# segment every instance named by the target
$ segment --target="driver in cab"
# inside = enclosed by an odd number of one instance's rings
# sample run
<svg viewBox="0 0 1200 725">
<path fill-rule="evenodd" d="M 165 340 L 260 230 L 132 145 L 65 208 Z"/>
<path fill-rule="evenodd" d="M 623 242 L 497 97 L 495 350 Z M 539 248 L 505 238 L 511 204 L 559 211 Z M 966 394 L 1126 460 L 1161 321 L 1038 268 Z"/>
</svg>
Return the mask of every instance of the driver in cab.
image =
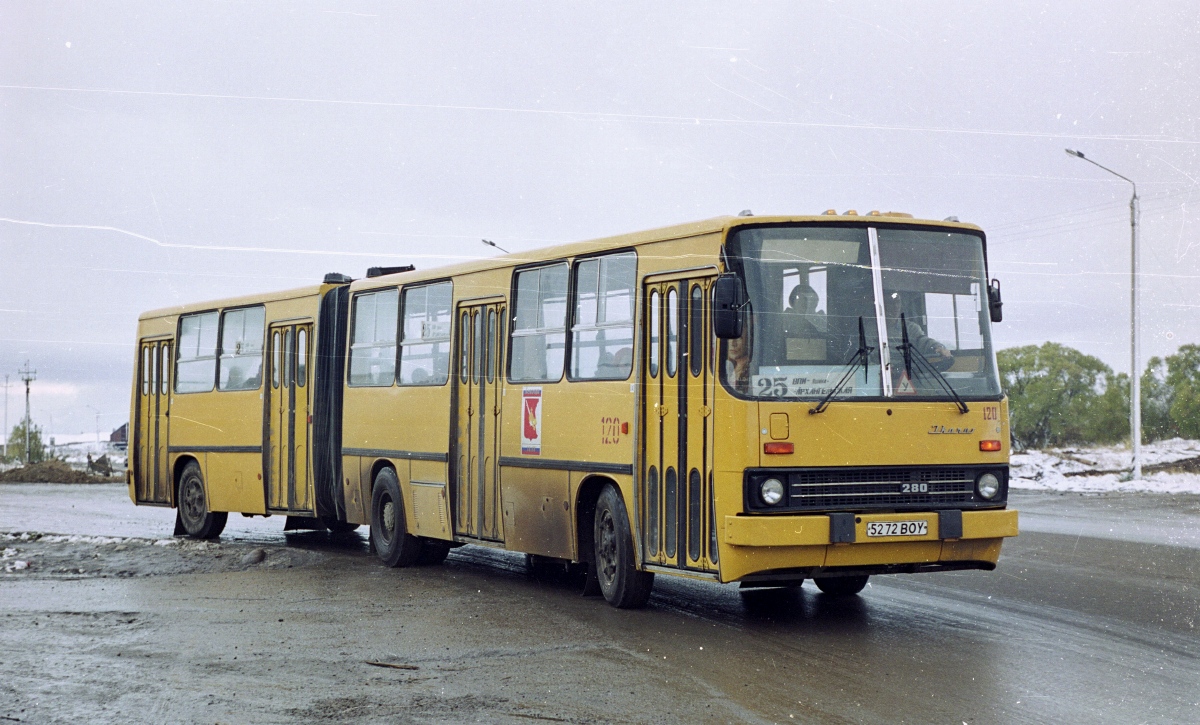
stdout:
<svg viewBox="0 0 1200 725">
<path fill-rule="evenodd" d="M 928 336 L 919 324 L 906 315 L 904 319 L 908 340 L 914 352 L 923 356 L 939 370 L 945 370 L 953 364 L 954 358 L 950 350 L 942 343 Z M 893 349 L 898 349 L 902 342 L 901 318 L 902 308 L 899 292 L 891 291 L 884 294 L 886 319 L 889 342 Z"/>
</svg>

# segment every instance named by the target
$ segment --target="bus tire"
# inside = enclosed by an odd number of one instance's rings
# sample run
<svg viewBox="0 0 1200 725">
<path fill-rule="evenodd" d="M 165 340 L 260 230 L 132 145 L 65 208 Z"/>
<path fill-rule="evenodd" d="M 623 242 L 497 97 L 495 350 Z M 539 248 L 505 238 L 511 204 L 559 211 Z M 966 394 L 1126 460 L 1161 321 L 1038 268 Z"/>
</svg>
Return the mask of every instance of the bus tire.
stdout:
<svg viewBox="0 0 1200 725">
<path fill-rule="evenodd" d="M 185 465 L 181 474 L 178 486 L 177 503 L 177 514 L 182 527 L 189 537 L 196 539 L 213 539 L 218 537 L 226 526 L 228 516 L 227 512 L 212 512 L 208 509 L 203 478 L 199 464 L 193 460 Z"/>
<path fill-rule="evenodd" d="M 594 519 L 594 536 L 596 572 L 601 592 L 611 606 L 619 608 L 641 608 L 648 602 L 653 586 L 654 574 L 637 570 L 632 533 L 625 507 L 617 488 L 610 484 L 605 487 L 597 500 Z"/>
<path fill-rule="evenodd" d="M 396 473 L 390 468 L 382 468 L 376 476 L 373 489 L 370 539 L 380 560 L 389 567 L 407 567 L 416 564 L 422 552 L 422 539 L 407 533 L 402 495 Z"/>
<path fill-rule="evenodd" d="M 824 577 L 814 577 L 813 581 L 823 593 L 833 596 L 849 596 L 856 595 L 864 589 L 869 579 L 869 575 L 856 575 L 858 576 Z"/>
<path fill-rule="evenodd" d="M 442 540 L 426 538 L 422 540 L 422 549 L 417 561 L 417 565 L 439 565 L 443 563 L 452 547 L 451 542 Z"/>
</svg>

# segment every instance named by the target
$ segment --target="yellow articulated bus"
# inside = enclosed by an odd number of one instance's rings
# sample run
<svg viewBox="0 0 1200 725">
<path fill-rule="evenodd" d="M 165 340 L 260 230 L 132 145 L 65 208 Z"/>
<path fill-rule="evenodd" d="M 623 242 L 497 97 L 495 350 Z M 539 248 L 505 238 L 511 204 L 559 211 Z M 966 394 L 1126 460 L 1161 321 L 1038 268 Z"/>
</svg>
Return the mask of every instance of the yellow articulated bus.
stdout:
<svg viewBox="0 0 1200 725">
<path fill-rule="evenodd" d="M 970 224 L 917 220 L 900 213 L 827 214 L 814 216 L 728 217 L 435 269 L 373 268 L 361 281 L 330 273 L 320 285 L 289 292 L 159 310 L 142 315 L 132 407 L 134 433 L 129 495 L 137 503 L 177 507 L 177 534 L 216 537 L 230 512 L 287 516 L 286 528 L 370 529 L 371 548 L 389 567 L 439 563 L 453 547 L 469 544 L 526 553 L 532 559 L 584 565 L 589 589 L 620 608 L 644 605 L 657 574 L 741 583 L 743 587 L 796 586 L 808 578 L 829 595 L 856 595 L 873 574 L 995 568 L 1003 538 L 1017 535 L 1017 513 L 1007 508 L 1009 438 L 1007 404 L 999 385 L 989 326 L 1001 319 L 1000 284 L 988 281 L 984 233 Z"/>
</svg>

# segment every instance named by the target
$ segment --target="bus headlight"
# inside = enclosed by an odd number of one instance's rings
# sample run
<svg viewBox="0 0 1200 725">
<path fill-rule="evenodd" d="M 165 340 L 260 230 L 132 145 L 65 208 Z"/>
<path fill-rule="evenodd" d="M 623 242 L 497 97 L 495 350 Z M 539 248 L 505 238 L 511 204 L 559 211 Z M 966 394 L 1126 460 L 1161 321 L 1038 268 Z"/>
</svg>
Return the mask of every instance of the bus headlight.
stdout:
<svg viewBox="0 0 1200 725">
<path fill-rule="evenodd" d="M 978 478 L 977 487 L 977 491 L 982 498 L 989 500 L 993 499 L 998 493 L 1000 489 L 1000 482 L 996 475 L 992 473 L 985 473 Z"/>
<path fill-rule="evenodd" d="M 774 506 L 783 500 L 785 492 L 784 485 L 777 479 L 771 478 L 764 481 L 760 486 L 760 497 L 762 501 L 768 505 Z"/>
</svg>

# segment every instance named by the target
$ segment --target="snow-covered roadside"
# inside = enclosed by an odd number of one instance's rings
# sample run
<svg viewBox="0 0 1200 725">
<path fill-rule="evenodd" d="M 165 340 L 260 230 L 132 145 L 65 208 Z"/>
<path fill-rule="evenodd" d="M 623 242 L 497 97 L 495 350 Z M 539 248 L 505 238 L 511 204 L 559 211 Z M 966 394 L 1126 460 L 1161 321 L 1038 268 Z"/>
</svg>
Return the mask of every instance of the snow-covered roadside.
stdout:
<svg viewBox="0 0 1200 725">
<path fill-rule="evenodd" d="M 1143 475 L 1141 480 L 1124 480 L 1131 463 L 1131 451 L 1127 446 L 1085 447 L 1014 453 L 1011 458 L 1011 474 L 1010 487 L 1016 489 L 1090 493 L 1116 492 L 1179 493 L 1200 494 L 1200 465 L 1190 465 L 1190 470 L 1199 472 L 1153 470 L 1153 468 L 1200 457 L 1200 442 L 1175 438 L 1142 446 Z"/>
</svg>

